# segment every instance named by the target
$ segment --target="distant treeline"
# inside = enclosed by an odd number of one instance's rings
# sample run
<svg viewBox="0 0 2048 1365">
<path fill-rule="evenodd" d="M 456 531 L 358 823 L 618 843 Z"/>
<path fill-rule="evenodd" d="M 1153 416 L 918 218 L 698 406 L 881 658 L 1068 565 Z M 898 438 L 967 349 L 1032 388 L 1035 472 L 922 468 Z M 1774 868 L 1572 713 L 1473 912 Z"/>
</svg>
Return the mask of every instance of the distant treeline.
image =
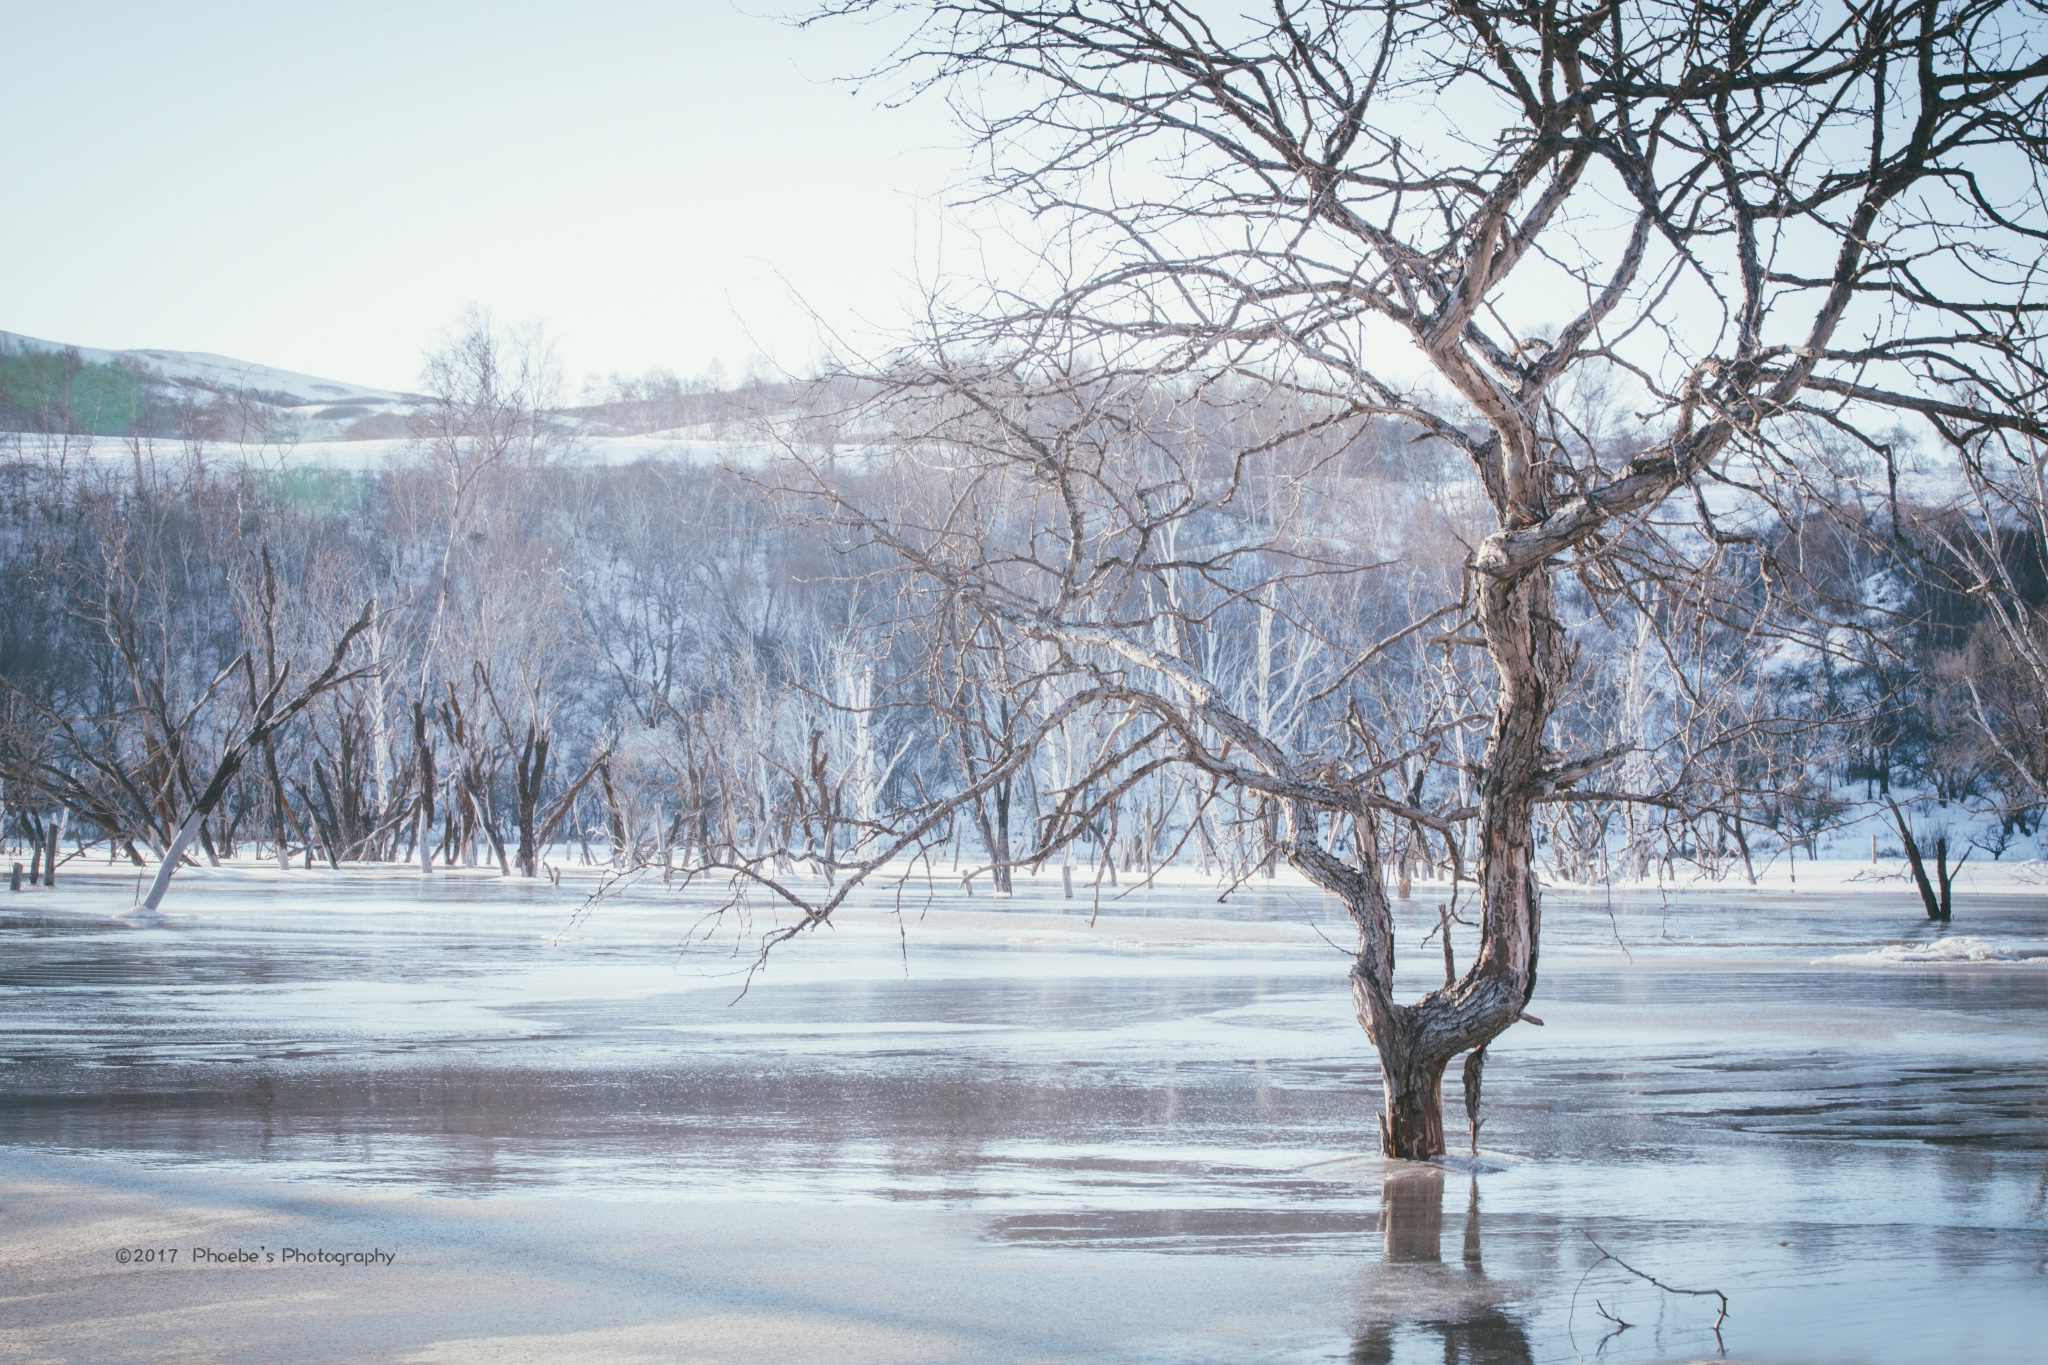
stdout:
<svg viewBox="0 0 2048 1365">
<path fill-rule="evenodd" d="M 1145 452 L 1098 471 L 1100 501 L 1086 506 L 1037 486 L 970 483 L 915 422 L 848 417 L 846 385 L 780 394 L 766 428 L 789 456 L 736 471 L 661 462 L 607 469 L 577 463 L 560 415 L 455 355 L 416 422 L 412 454 L 377 472 L 291 471 L 140 439 L 83 459 L 57 441 L 17 440 L 0 472 L 0 776 L 10 833 L 37 841 L 61 817 L 69 849 L 141 864 L 164 854 L 266 692 L 312 675 L 367 606 L 345 680 L 250 755 L 201 822 L 193 856 L 493 866 L 538 876 L 550 851 L 615 866 L 832 876 L 898 838 L 907 816 L 947 794 L 977 793 L 916 836 L 912 849 L 981 866 L 1004 888 L 1013 865 L 1051 857 L 1088 880 L 1115 882 L 1177 860 L 1231 879 L 1271 873 L 1282 828 L 1273 805 L 1174 762 L 1175 736 L 1137 711 L 1069 706 L 1086 686 L 1115 701 L 1115 660 L 1001 638 L 944 588 L 949 553 L 1020 577 L 1064 572 L 1045 550 L 1048 528 L 1109 526 L 1113 507 L 1136 519 L 1128 553 L 1105 541 L 1104 564 L 1150 554 L 1165 569 L 1103 598 L 1140 632 L 1169 632 L 1241 712 L 1297 753 L 1357 750 L 1374 781 L 1456 812 L 1490 715 L 1493 672 L 1460 623 L 1465 547 L 1478 538 L 1456 463 L 1403 427 L 1364 420 L 1335 424 L 1254 472 L 1237 455 L 1302 417 L 1277 396 L 1229 401 L 1161 388 L 1148 409 Z M 1577 881 L 1691 863 L 1725 875 L 1803 850 L 1863 803 L 1920 795 L 1971 813 L 1994 853 L 2038 825 L 2048 717 L 1990 621 L 1941 517 L 1844 495 L 1617 610 L 1566 592 L 1585 644 L 1552 741 L 1560 751 L 1624 754 L 1597 792 L 1545 809 L 1543 835 L 1553 873 Z M 1471 867 L 1468 832 L 1388 821 L 1337 831 L 1336 845 L 1371 837 L 1402 882 Z M 7 393 L 84 392 L 89 367 L 12 356 Z M 2035 602 L 2044 594 L 2038 543 L 2015 531 L 2004 553 Z M 888 510 L 885 535 L 842 514 L 851 503 Z M 701 417 L 687 394 L 645 421 Z M 92 392 L 121 393 L 114 366 Z"/>
</svg>

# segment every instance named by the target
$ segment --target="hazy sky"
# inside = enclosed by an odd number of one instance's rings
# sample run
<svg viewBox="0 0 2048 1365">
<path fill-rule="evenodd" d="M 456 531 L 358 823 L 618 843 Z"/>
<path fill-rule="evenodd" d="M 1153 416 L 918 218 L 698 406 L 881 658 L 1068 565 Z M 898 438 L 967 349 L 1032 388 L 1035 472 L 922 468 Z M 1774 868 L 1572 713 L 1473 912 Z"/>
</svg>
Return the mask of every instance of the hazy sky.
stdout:
<svg viewBox="0 0 2048 1365">
<path fill-rule="evenodd" d="M 765 17 L 779 0 L 581 0 L 577 3 L 267 3 L 7 5 L 0 23 L 0 87 L 5 89 L 5 207 L 0 209 L 0 329 L 88 346 L 196 349 L 372 385 L 410 387 L 422 354 L 471 302 L 510 322 L 541 318 L 553 332 L 572 389 L 591 371 L 744 366 L 757 353 L 801 369 L 822 349 L 808 305 L 835 327 L 888 327 L 912 306 L 919 260 L 932 260 L 944 191 L 960 178 L 952 134 L 936 107 L 889 111 L 827 78 L 863 69 L 887 49 L 883 33 L 853 25 L 801 33 Z"/>
</svg>

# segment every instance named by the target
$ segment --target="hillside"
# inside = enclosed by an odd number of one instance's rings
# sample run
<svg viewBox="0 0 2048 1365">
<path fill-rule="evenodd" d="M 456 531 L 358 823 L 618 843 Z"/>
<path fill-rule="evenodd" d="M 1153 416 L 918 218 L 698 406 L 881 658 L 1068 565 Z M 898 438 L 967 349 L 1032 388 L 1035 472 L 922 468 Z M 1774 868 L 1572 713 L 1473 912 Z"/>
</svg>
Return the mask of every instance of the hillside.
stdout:
<svg viewBox="0 0 2048 1365">
<path fill-rule="evenodd" d="M 290 447 L 301 457 L 341 467 L 375 467 L 411 436 L 412 417 L 427 400 L 423 395 L 380 389 L 206 352 L 160 349 L 113 350 L 80 346 L 0 330 L 0 431 L 111 437 L 143 436 L 249 447 Z M 725 453 L 763 419 L 788 421 L 793 412 L 798 386 L 752 380 L 732 389 L 659 371 L 631 379 L 613 376 L 608 387 L 548 413 L 560 435 L 601 463 L 628 463 L 651 455 L 709 458 L 707 452 Z"/>
<path fill-rule="evenodd" d="M 80 346 L 0 331 L 0 430 L 67 431 L 90 435 L 183 434 L 195 419 L 221 425 L 291 428 L 301 439 L 337 439 L 398 436 L 417 396 L 300 373 L 211 353 L 162 349 L 111 350 Z"/>
</svg>

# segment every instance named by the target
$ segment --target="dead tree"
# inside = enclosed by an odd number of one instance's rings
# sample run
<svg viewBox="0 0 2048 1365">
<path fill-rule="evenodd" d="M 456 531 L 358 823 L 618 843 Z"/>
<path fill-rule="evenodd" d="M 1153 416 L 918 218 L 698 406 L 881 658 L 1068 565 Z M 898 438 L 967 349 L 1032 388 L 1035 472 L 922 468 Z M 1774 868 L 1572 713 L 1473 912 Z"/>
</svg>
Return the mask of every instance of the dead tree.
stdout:
<svg viewBox="0 0 2048 1365">
<path fill-rule="evenodd" d="M 537 690 L 527 697 L 523 719 L 516 723 L 500 702 L 488 671 L 480 662 L 474 669 L 476 680 L 499 726 L 507 748 L 512 751 L 515 813 L 520 835 L 514 861 L 522 877 L 538 877 L 540 859 L 554 833 L 590 780 L 609 764 L 610 750 L 600 741 L 581 775 L 568 784 L 551 802 L 544 799 L 552 736 Z"/>
<path fill-rule="evenodd" d="M 1887 797 L 1887 803 L 1894 817 L 1914 882 L 1929 921 L 1946 924 L 1953 920 L 1952 887 L 1954 878 L 1968 857 L 1966 850 L 1951 868 L 1948 858 L 1948 837 L 1946 832 L 1938 833 L 1935 840 L 1936 868 L 1935 877 L 1930 880 L 1923 851 L 1906 815 L 1897 802 Z"/>
<path fill-rule="evenodd" d="M 1018 677 L 1005 652 L 1000 631 L 982 631 L 971 613 L 958 610 L 942 607 L 936 617 L 925 623 L 930 640 L 926 703 L 965 785 L 975 785 L 983 774 L 1013 752 L 1015 736 L 1031 705 L 1029 680 Z M 996 782 L 986 796 L 965 808 L 988 856 L 990 876 L 997 896 L 1012 894 L 1014 873 L 1012 824 L 1023 784 L 1021 772 Z"/>
<path fill-rule="evenodd" d="M 1885 0 L 1865 6 L 1671 3 L 1291 0 L 1218 29 L 1192 3 L 837 0 L 823 14 L 899 9 L 917 17 L 895 71 L 944 94 L 991 154 L 994 193 L 1070 230 L 1059 259 L 1090 267 L 961 308 L 922 349 L 879 375 L 940 392 L 1002 433 L 1003 454 L 1063 498 L 1094 475 L 1069 421 L 992 400 L 989 356 L 1022 385 L 1053 377 L 1071 394 L 1139 372 L 1203 382 L 1235 373 L 1324 403 L 1328 422 L 1380 417 L 1461 455 L 1491 520 L 1466 561 L 1473 625 L 1494 670 L 1493 704 L 1470 810 L 1482 906 L 1478 948 L 1460 981 L 1409 1006 L 1393 1000 L 1391 916 L 1377 867 L 1330 854 L 1329 817 L 1442 825 L 1465 813 L 1403 809 L 1342 752 L 1293 752 L 1264 735 L 1130 603 L 1103 619 L 1098 592 L 1020 593 L 1014 565 L 957 564 L 925 528 L 852 517 L 949 591 L 968 594 L 1021 635 L 1130 669 L 1096 695 L 1148 713 L 1201 767 L 1284 811 L 1286 857 L 1347 904 L 1361 934 L 1352 987 L 1385 1075 L 1384 1150 L 1402 1158 L 1442 1153 L 1441 1074 L 1452 1057 L 1484 1046 L 1518 1019 L 1536 987 L 1540 921 L 1535 814 L 1620 756 L 1552 748 L 1554 711 L 1572 679 L 1574 645 L 1557 594 L 1559 573 L 1624 589 L 1639 572 L 1617 546 L 1684 512 L 1699 554 L 1738 554 L 1753 491 L 1800 468 L 1800 442 L 1817 422 L 1850 431 L 1935 418 L 1996 430 L 2022 420 L 1940 388 L 2036 326 L 2033 262 L 2048 224 L 2037 192 L 2048 54 L 2033 6 L 2014 0 Z M 1625 440 L 1580 426 L 1567 399 L 1579 383 L 1611 385 L 1633 417 Z M 1050 576 L 1118 573 L 1078 522 Z M 1145 526 L 1174 488 L 1128 489 L 1127 525 Z M 1240 467 L 1275 448 L 1248 443 Z"/>
<path fill-rule="evenodd" d="M 370 625 L 371 609 L 367 604 L 359 618 L 342 633 L 324 670 L 287 701 L 280 701 L 289 677 L 289 665 L 260 696 L 252 695 L 248 724 L 239 727 L 240 733 L 225 745 L 210 780 L 191 805 L 169 843 L 154 880 L 138 911 L 142 915 L 156 915 L 173 875 L 197 831 L 225 793 L 247 757 L 322 694 L 361 673 L 342 671 L 351 644 Z M 238 669 L 243 661 L 238 658 L 229 669 Z"/>
</svg>

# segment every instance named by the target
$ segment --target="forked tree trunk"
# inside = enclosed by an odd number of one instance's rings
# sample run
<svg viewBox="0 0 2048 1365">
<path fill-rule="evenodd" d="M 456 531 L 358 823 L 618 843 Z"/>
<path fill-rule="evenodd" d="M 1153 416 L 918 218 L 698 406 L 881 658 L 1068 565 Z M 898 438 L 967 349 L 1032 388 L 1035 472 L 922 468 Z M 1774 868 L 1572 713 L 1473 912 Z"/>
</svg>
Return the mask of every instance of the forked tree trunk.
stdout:
<svg viewBox="0 0 2048 1365">
<path fill-rule="evenodd" d="M 1543 733 L 1569 668 L 1546 574 L 1540 570 L 1518 580 L 1482 577 L 1480 617 L 1501 682 L 1479 793 L 1481 921 L 1480 950 L 1461 978 L 1407 1006 L 1395 1002 L 1391 992 L 1394 963 L 1393 918 L 1369 821 L 1361 821 L 1357 868 L 1344 863 L 1303 832 L 1314 829 L 1312 812 L 1296 810 L 1288 857 L 1312 880 L 1343 899 L 1360 931 L 1360 946 L 1350 974 L 1357 1014 L 1380 1057 L 1385 1102 L 1379 1126 L 1383 1154 L 1421 1161 L 1445 1154 L 1441 1079 L 1452 1058 L 1487 1045 L 1520 1017 L 1534 990 L 1540 925 L 1533 817 L 1537 801 L 1558 777 L 1547 772 Z"/>
<path fill-rule="evenodd" d="M 1886 797 L 1895 817 L 1912 874 L 1929 920 L 1945 924 L 1952 920 L 1952 881 L 1967 859 L 1967 852 L 1951 870 L 1947 862 L 1947 835 L 1936 836 L 1937 884 L 1928 878 L 1923 853 L 1903 811 L 1896 802 Z"/>
</svg>

